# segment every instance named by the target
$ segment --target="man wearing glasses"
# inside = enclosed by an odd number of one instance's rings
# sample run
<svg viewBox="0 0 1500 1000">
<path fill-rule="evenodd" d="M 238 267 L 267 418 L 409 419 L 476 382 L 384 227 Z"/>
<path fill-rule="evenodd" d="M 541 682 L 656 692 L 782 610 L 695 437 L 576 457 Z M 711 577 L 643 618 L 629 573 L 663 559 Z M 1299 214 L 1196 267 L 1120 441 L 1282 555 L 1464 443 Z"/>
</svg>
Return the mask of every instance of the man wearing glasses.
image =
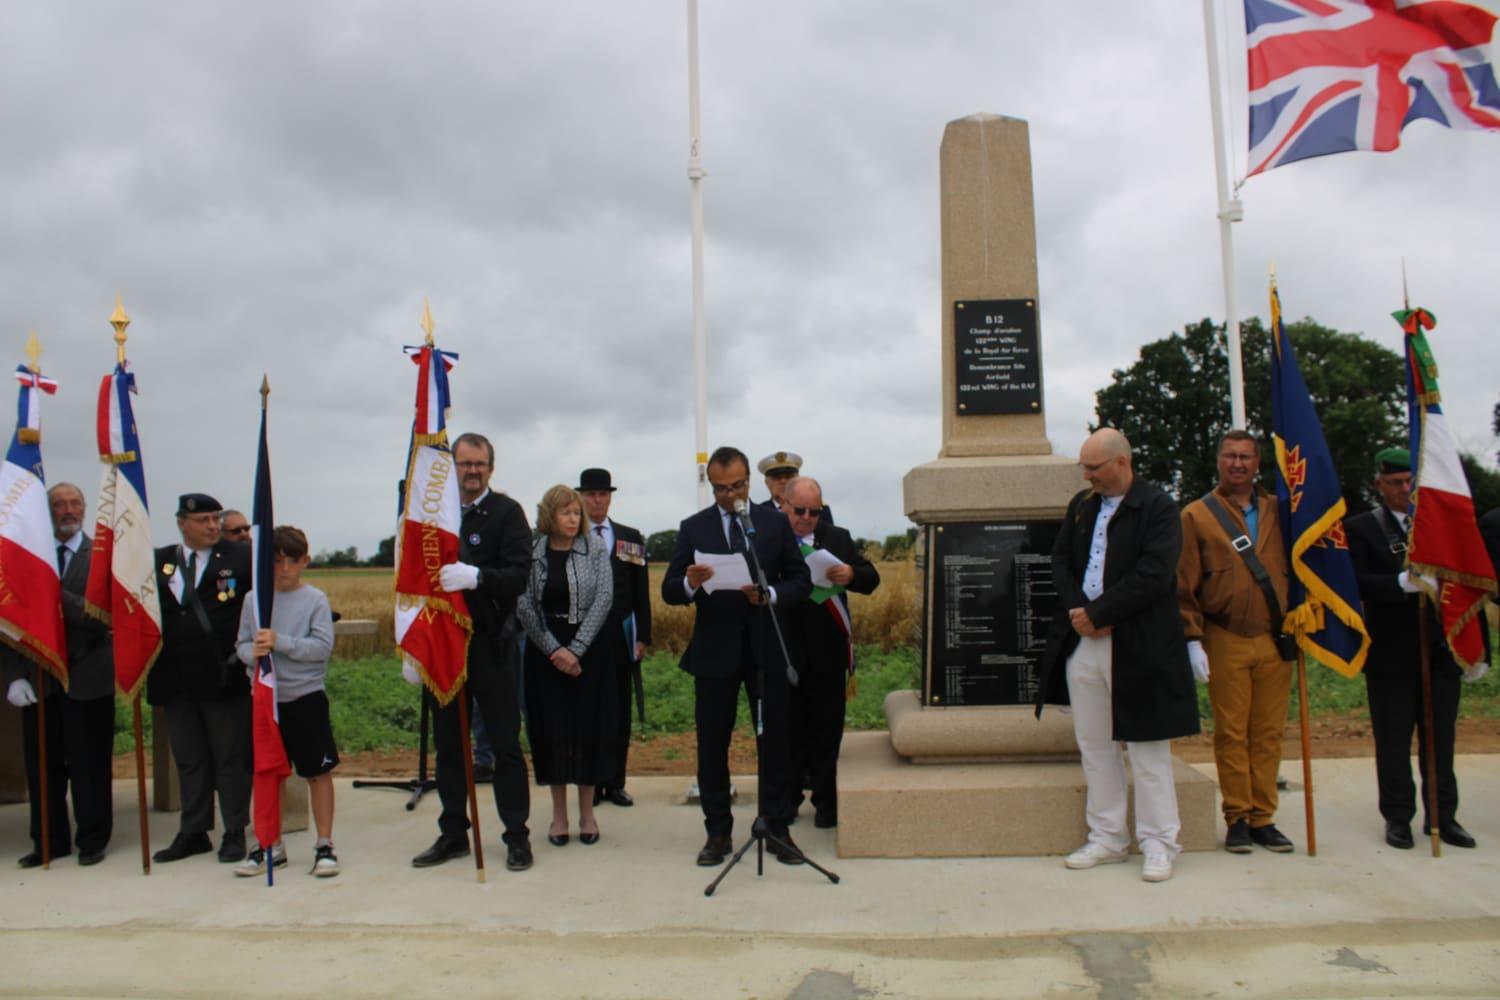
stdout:
<svg viewBox="0 0 1500 1000">
<path fill-rule="evenodd" d="M 827 570 L 828 586 L 815 586 L 809 600 L 787 606 L 787 636 L 799 673 L 799 683 L 792 693 L 793 773 L 806 776 L 818 828 L 833 828 L 838 822 L 836 787 L 837 763 L 844 728 L 846 699 L 854 694 L 854 654 L 851 622 L 845 590 L 870 595 L 880 584 L 878 571 L 862 554 L 847 530 L 826 523 L 820 483 L 809 477 L 797 477 L 786 483 L 783 508 L 806 560 L 821 549 L 840 562 Z"/>
<path fill-rule="evenodd" d="M 786 484 L 799 475 L 805 460 L 798 454 L 785 451 L 778 451 L 764 457 L 756 464 L 769 493 L 769 498 L 758 505 L 772 511 L 785 512 L 784 497 Z M 825 506 L 822 515 L 823 523 L 834 524 L 831 508 Z"/>
<path fill-rule="evenodd" d="M 182 543 L 160 547 L 155 553 L 163 632 L 163 648 L 147 682 L 147 701 L 165 709 L 171 750 L 179 772 L 182 808 L 179 831 L 169 846 L 153 855 L 160 864 L 212 851 L 208 833 L 214 826 L 213 803 L 216 792 L 224 828 L 217 856 L 222 863 L 235 863 L 246 857 L 244 829 L 248 823 L 251 786 L 251 697 L 245 670 L 234 655 L 242 603 L 251 585 L 250 548 L 221 538 L 222 506 L 209 494 L 191 493 L 180 496 L 176 519 Z"/>
<path fill-rule="evenodd" d="M 223 512 L 221 532 L 222 537 L 229 541 L 249 544 L 252 539 L 252 528 L 246 516 L 240 511 L 233 509 L 228 509 Z"/>
<path fill-rule="evenodd" d="M 791 681 L 769 615 L 806 599 L 811 591 L 810 575 L 786 518 L 757 505 L 746 506 L 749 490 L 749 461 L 740 450 L 722 446 L 711 455 L 706 469 L 716 503 L 681 522 L 676 549 L 660 586 L 666 604 L 696 606 L 693 633 L 679 666 L 694 677 L 697 773 L 707 838 L 696 859 L 700 866 L 719 866 L 733 850 L 728 752 L 742 686 L 755 713 L 758 700 L 763 704 L 762 732 L 758 739 L 759 807 L 769 832 L 790 845 L 788 827 L 795 813 L 796 777 L 791 764 L 789 722 Z M 752 544 L 770 588 L 764 594 L 754 585 L 708 591 L 714 567 L 696 562 L 696 554 L 746 553 Z M 767 846 L 782 864 L 798 864 L 801 859 L 771 842 Z M 737 502 L 746 514 L 735 514 Z M 763 676 L 766 689 L 757 690 Z"/>
</svg>

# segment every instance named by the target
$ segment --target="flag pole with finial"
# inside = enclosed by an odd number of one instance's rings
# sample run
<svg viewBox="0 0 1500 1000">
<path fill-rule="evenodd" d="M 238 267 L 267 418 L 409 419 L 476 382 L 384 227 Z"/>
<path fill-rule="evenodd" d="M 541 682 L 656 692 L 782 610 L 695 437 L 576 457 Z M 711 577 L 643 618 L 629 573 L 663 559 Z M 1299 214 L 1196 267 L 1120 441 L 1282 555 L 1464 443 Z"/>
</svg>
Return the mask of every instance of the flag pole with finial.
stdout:
<svg viewBox="0 0 1500 1000">
<path fill-rule="evenodd" d="M 46 723 L 46 706 L 47 678 L 45 669 L 38 663 L 36 667 L 37 676 L 36 691 L 37 702 L 36 707 L 38 750 L 38 789 L 41 845 L 40 850 L 42 867 L 45 871 L 50 868 L 51 852 L 50 827 L 50 798 L 48 792 L 48 773 Z M 35 376 L 40 373 L 40 356 L 42 352 L 37 335 L 33 330 L 29 335 L 24 349 L 30 373 Z M 18 438 L 24 441 L 28 435 L 28 428 L 19 428 L 17 432 Z"/>
</svg>

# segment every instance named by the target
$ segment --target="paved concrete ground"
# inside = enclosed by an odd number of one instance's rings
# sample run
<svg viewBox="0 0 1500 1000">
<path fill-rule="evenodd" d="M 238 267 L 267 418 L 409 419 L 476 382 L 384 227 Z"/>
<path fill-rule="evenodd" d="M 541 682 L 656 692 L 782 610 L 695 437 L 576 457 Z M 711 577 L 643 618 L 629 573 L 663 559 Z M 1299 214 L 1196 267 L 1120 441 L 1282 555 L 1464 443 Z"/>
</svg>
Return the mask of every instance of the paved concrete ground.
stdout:
<svg viewBox="0 0 1500 1000">
<path fill-rule="evenodd" d="M 310 835 L 288 837 L 292 863 L 271 890 L 204 855 L 140 875 L 132 783 L 117 783 L 117 838 L 102 866 L 82 870 L 68 857 L 46 872 L 5 869 L 0 884 L 0 995 L 133 996 L 518 996 L 799 998 L 1057 996 L 1105 997 L 1500 996 L 1500 757 L 1459 757 L 1463 821 L 1482 843 L 1477 851 L 1446 849 L 1442 859 L 1386 848 L 1374 802 L 1373 761 L 1361 759 L 1317 763 L 1319 856 L 1184 854 L 1172 882 L 1141 883 L 1136 861 L 1085 872 L 1066 871 L 1058 858 L 837 859 L 831 834 L 804 823 L 793 829 L 799 844 L 842 876 L 836 887 L 805 868 L 740 866 L 712 899 L 702 892 L 714 872 L 692 864 L 703 835 L 697 808 L 675 805 L 683 779 L 634 779 L 635 809 L 600 808 L 601 843 L 552 848 L 536 833 L 537 865 L 525 874 L 506 873 L 492 803 L 482 794 L 489 881 L 478 885 L 471 862 L 413 871 L 407 861 L 435 837 L 436 796 L 408 814 L 398 793 L 339 786 L 336 837 L 345 873 L 333 881 L 309 878 Z M 1300 763 L 1287 762 L 1281 827 L 1304 845 Z M 0 806 L 0 843 L 18 857 L 25 849 L 25 806 Z M 153 841 L 161 847 L 175 829 L 176 815 L 152 814 Z M 548 810 L 539 791 L 532 806 L 543 833 Z M 736 808 L 745 833 L 753 804 Z"/>
</svg>

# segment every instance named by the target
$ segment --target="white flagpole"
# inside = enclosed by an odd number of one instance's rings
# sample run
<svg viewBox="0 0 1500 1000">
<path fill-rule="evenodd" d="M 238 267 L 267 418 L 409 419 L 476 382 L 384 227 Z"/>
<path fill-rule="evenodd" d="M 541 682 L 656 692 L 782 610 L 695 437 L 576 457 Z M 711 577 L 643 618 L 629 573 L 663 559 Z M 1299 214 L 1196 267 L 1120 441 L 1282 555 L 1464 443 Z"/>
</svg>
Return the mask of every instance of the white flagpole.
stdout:
<svg viewBox="0 0 1500 1000">
<path fill-rule="evenodd" d="M 1246 425 L 1241 348 L 1240 323 L 1238 318 L 1231 225 L 1243 219 L 1243 205 L 1236 197 L 1231 199 L 1226 161 L 1215 5 L 1217 0 L 1203 0 L 1206 47 L 1209 75 L 1215 162 L 1216 166 L 1218 216 L 1221 241 L 1222 274 L 1226 301 L 1226 322 L 1232 426 L 1243 429 Z"/>
<path fill-rule="evenodd" d="M 695 371 L 695 419 L 696 475 L 699 508 L 706 507 L 710 502 L 706 465 L 708 456 L 707 435 L 707 394 L 706 335 L 704 317 L 703 267 L 703 208 L 701 183 L 706 174 L 700 159 L 700 116 L 697 0 L 687 0 L 690 142 L 688 173 L 690 185 L 692 244 L 692 312 Z"/>
</svg>

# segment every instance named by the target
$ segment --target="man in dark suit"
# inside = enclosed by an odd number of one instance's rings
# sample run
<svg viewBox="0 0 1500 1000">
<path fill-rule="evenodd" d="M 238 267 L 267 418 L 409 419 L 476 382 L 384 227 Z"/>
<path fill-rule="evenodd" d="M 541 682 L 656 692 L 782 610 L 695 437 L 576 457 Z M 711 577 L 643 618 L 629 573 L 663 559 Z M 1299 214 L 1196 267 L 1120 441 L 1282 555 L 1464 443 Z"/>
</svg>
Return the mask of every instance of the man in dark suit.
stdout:
<svg viewBox="0 0 1500 1000">
<path fill-rule="evenodd" d="M 1391 448 L 1377 453 L 1374 486 L 1382 504 L 1345 521 L 1346 535 L 1364 609 L 1364 618 L 1371 642 L 1364 670 L 1375 749 L 1380 811 L 1385 820 L 1387 844 L 1400 849 L 1413 848 L 1411 822 L 1416 812 L 1416 791 L 1409 764 L 1413 730 L 1417 733 L 1423 792 L 1424 830 L 1429 833 L 1434 819 L 1427 811 L 1431 789 L 1427 788 L 1427 739 L 1421 677 L 1421 587 L 1405 571 L 1412 481 L 1409 449 Z M 1477 841 L 1455 820 L 1459 794 L 1454 768 L 1455 732 L 1462 674 L 1444 640 L 1437 615 L 1428 609 L 1428 620 L 1438 831 L 1443 841 L 1457 847 L 1474 848 Z"/>
<path fill-rule="evenodd" d="M 790 479 L 784 490 L 784 512 L 806 558 L 815 550 L 824 550 L 841 562 L 826 572 L 830 586 L 815 586 L 809 599 L 786 607 L 787 637 L 799 674 L 799 684 L 793 691 L 792 731 L 794 773 L 806 776 L 818 829 L 837 826 L 837 762 L 844 728 L 846 700 L 852 688 L 854 664 L 852 627 L 845 590 L 870 595 L 880 584 L 878 571 L 861 553 L 847 530 L 822 522 L 823 501 L 820 484 L 809 476 Z"/>
<path fill-rule="evenodd" d="M 442 709 L 432 700 L 437 761 L 436 779 L 442 807 L 439 822 L 440 835 L 430 848 L 411 859 L 413 867 L 430 867 L 470 853 L 467 787 L 463 757 L 458 698 L 467 698 L 481 710 L 495 755 L 492 785 L 507 851 L 506 866 L 509 871 L 524 871 L 533 865 L 528 826 L 530 793 L 527 765 L 519 743 L 520 723 L 518 675 L 519 647 L 514 613 L 518 597 L 524 592 L 531 563 L 531 533 L 524 511 L 515 500 L 488 488 L 495 462 L 493 445 L 482 435 L 467 433 L 455 438 L 452 449 L 462 506 L 459 561 L 440 567 L 440 584 L 445 591 L 465 591 L 474 628 L 467 660 L 467 680 L 463 690 Z"/>
<path fill-rule="evenodd" d="M 91 543 L 82 530 L 85 507 L 83 493 L 71 483 L 57 483 L 47 491 L 61 576 L 61 597 L 66 634 L 69 689 L 65 692 L 50 675 L 46 675 L 47 786 L 50 857 L 67 856 L 72 845 L 65 799 L 71 786 L 79 865 L 90 866 L 102 860 L 112 833 L 112 763 L 114 728 L 114 676 L 109 627 L 84 612 L 83 596 L 89 573 Z M 29 792 L 32 851 L 18 860 L 22 869 L 41 865 L 41 852 L 37 698 L 19 657 L 6 650 L 4 664 L 10 702 L 23 707 L 23 747 Z"/>
<path fill-rule="evenodd" d="M 721 447 L 710 456 L 707 471 L 716 503 L 681 522 L 675 552 L 661 585 L 662 600 L 671 605 L 695 605 L 694 631 L 679 666 L 694 677 L 697 776 L 708 839 L 696 859 L 701 866 L 720 865 L 733 850 L 728 751 L 742 685 L 746 689 L 753 714 L 762 707 L 762 732 L 758 738 L 759 810 L 770 833 L 790 845 L 789 824 L 795 812 L 796 778 L 791 766 L 789 736 L 789 675 L 769 616 L 806 598 L 812 589 L 809 572 L 785 517 L 755 505 L 736 516 L 735 504 L 746 505 L 749 491 L 749 460 L 737 448 Z M 743 553 L 748 565 L 747 534 L 764 571 L 769 590 L 764 594 L 754 585 L 708 592 L 714 568 L 697 562 L 694 553 L 721 554 Z M 770 843 L 770 850 L 784 864 L 800 863 L 799 856 Z M 753 532 L 746 532 L 741 519 L 746 517 Z"/>
<path fill-rule="evenodd" d="M 578 486 L 588 521 L 586 528 L 609 551 L 613 580 L 613 609 L 602 633 L 609 638 L 613 661 L 618 671 L 615 745 L 616 776 L 594 788 L 595 805 L 606 801 L 625 808 L 634 804 L 625 787 L 629 744 L 632 691 L 644 722 L 644 699 L 640 662 L 651 639 L 651 618 L 649 580 L 644 539 L 639 530 L 612 520 L 609 516 L 614 488 L 610 471 L 600 468 L 583 469 Z"/>
<path fill-rule="evenodd" d="M 246 856 L 244 829 L 248 823 L 252 765 L 250 688 L 235 652 L 242 603 L 251 583 L 250 548 L 221 538 L 222 505 L 208 494 L 190 493 L 179 497 L 177 524 L 182 542 L 156 549 L 157 584 L 162 612 L 163 648 L 147 682 L 147 701 L 165 709 L 170 744 L 180 777 L 182 806 L 179 831 L 170 845 L 153 855 L 157 862 L 166 863 L 213 850 L 208 833 L 214 826 L 213 803 L 217 792 L 224 831 L 217 856 L 222 863 L 238 862 Z"/>
<path fill-rule="evenodd" d="M 1087 842 L 1067 857 L 1065 867 L 1076 870 L 1125 861 L 1130 840 L 1127 824 L 1127 782 L 1120 744 L 1128 749 L 1134 781 L 1135 836 L 1144 858 L 1141 879 L 1154 883 L 1171 879 L 1180 831 L 1170 740 L 1199 732 L 1196 694 L 1176 592 L 1176 571 L 1182 547 L 1181 517 L 1172 498 L 1133 473 L 1129 442 L 1119 431 L 1106 427 L 1089 436 L 1081 450 L 1079 465 L 1091 488 L 1076 495 L 1070 503 L 1052 552 L 1052 570 L 1059 601 L 1042 662 L 1036 705 L 1039 716 L 1044 702 L 1070 704 L 1086 782 Z"/>
</svg>

